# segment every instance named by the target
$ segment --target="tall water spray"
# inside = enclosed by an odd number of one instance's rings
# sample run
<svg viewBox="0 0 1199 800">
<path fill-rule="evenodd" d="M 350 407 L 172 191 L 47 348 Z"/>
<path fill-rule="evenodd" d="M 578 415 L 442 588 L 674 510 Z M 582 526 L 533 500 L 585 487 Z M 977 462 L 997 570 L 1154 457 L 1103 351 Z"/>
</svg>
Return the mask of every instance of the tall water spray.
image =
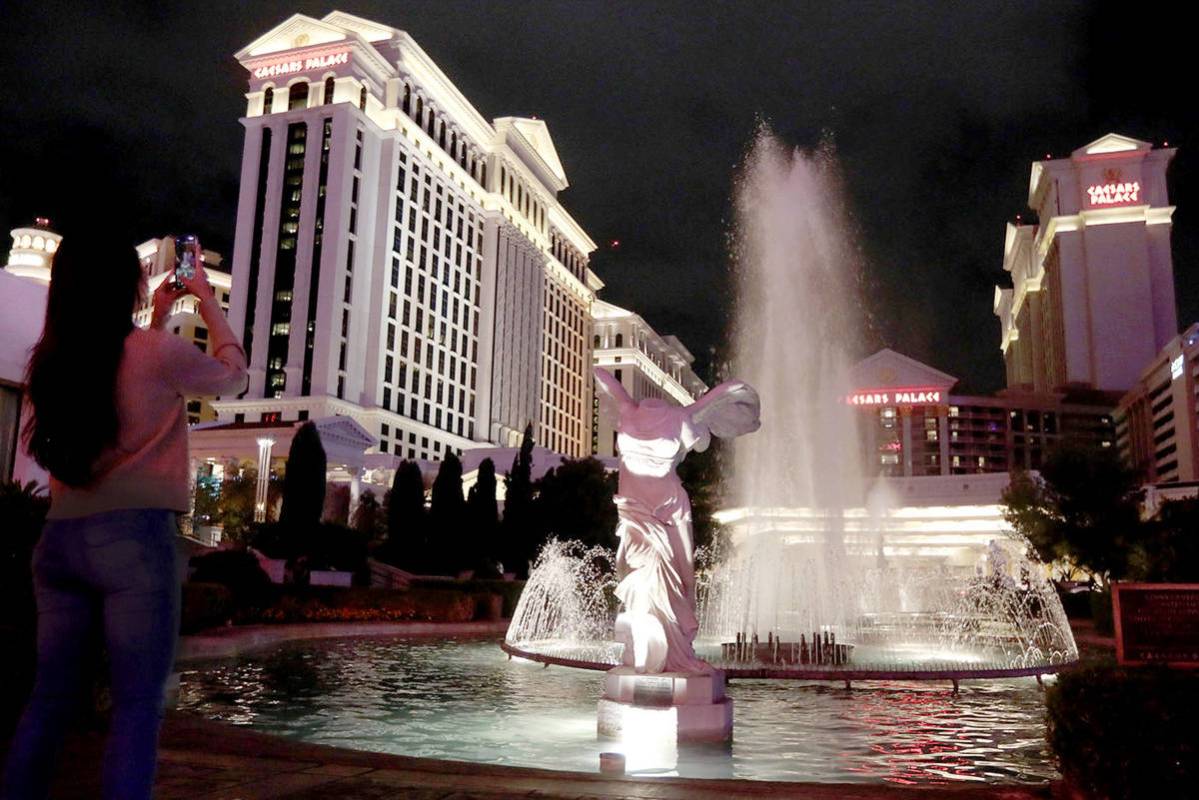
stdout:
<svg viewBox="0 0 1199 800">
<path fill-rule="evenodd" d="M 854 417 L 843 400 L 849 388 L 848 372 L 857 332 L 861 329 L 857 290 L 859 272 L 858 255 L 849 232 L 841 188 L 831 147 L 808 154 L 788 147 L 766 130 L 761 130 L 741 170 L 736 189 L 737 230 L 734 239 L 737 303 L 733 333 L 733 374 L 757 388 L 762 400 L 762 434 L 737 441 L 729 497 L 737 505 L 762 509 L 776 506 L 840 509 L 861 502 L 861 482 Z"/>
<path fill-rule="evenodd" d="M 767 131 L 760 131 L 742 167 L 736 189 L 737 229 L 733 242 L 737 287 L 732 373 L 756 387 L 762 399 L 762 433 L 736 442 L 727 496 L 732 505 L 753 511 L 741 530 L 735 561 L 713 576 L 719 607 L 708 606 L 710 635 L 781 633 L 795 638 L 823 627 L 842 627 L 853 612 L 846 582 L 850 567 L 845 561 L 843 511 L 862 504 L 862 481 L 854 414 L 844 401 L 851 385 L 848 376 L 855 337 L 861 327 L 857 292 L 859 265 L 831 147 L 807 153 L 788 147 Z M 782 552 L 784 544 L 769 532 L 772 509 L 798 509 L 820 520 L 801 552 Z"/>
</svg>

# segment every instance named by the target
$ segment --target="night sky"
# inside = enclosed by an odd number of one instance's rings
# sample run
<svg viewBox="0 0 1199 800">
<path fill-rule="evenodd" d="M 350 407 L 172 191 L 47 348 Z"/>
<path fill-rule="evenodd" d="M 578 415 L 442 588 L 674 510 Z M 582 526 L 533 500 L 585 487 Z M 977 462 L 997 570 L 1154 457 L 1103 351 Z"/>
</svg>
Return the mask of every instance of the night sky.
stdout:
<svg viewBox="0 0 1199 800">
<path fill-rule="evenodd" d="M 601 298 L 635 309 L 662 333 L 675 333 L 704 361 L 723 337 L 729 309 L 728 239 L 731 176 L 761 116 L 786 140 L 807 148 L 831 137 L 839 154 L 864 255 L 870 324 L 863 347 L 889 346 L 962 378 L 960 390 L 991 391 L 1003 385 L 997 321 L 991 311 L 993 285 L 1007 282 L 1001 267 L 1004 222 L 1024 209 L 1031 160 L 1063 154 L 1111 131 L 1181 148 L 1171 172 L 1180 325 L 1199 320 L 1199 132 L 1192 95 L 1194 36 L 1176 13 L 1147 4 L 842 2 L 835 3 L 385 2 L 26 3 L 0 3 L 0 73 L 6 94 L 0 114 L 0 231 L 46 216 L 68 235 L 72 220 L 105 208 L 133 243 L 169 231 L 196 230 L 209 248 L 232 254 L 247 77 L 231 54 L 296 11 L 320 17 L 335 7 L 409 31 L 486 118 L 519 114 L 546 119 L 571 184 L 561 200 L 599 244 L 592 266 L 607 284 Z"/>
</svg>

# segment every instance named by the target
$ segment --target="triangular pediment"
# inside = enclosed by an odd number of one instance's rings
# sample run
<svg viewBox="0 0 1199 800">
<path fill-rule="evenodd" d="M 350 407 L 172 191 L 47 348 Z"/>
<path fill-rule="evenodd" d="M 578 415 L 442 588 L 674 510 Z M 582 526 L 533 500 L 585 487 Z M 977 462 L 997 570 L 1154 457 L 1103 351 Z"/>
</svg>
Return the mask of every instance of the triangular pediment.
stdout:
<svg viewBox="0 0 1199 800">
<path fill-rule="evenodd" d="M 344 445 L 358 445 L 363 449 L 376 445 L 376 439 L 361 425 L 352 418 L 344 416 L 333 416 L 314 420 L 314 424 L 323 442 L 328 441 L 336 441 Z"/>
<path fill-rule="evenodd" d="M 1123 152 L 1144 151 L 1153 149 L 1151 143 L 1114 133 L 1110 133 L 1074 151 L 1073 155 L 1077 156 L 1098 155 Z"/>
<path fill-rule="evenodd" d="M 391 39 L 398 32 L 394 28 L 347 13 L 339 11 L 333 11 L 321 19 L 324 22 L 355 33 L 367 42 L 374 43 Z"/>
<path fill-rule="evenodd" d="M 565 172 L 545 122 L 534 118 L 508 117 L 495 122 L 508 122 L 529 144 L 553 174 L 565 185 L 567 182 Z"/>
<path fill-rule="evenodd" d="M 347 29 L 303 14 L 295 14 L 250 43 L 235 55 L 239 61 L 288 50 L 346 40 L 351 37 Z"/>
<path fill-rule="evenodd" d="M 860 390 L 903 388 L 934 388 L 946 392 L 958 382 L 957 378 L 888 348 L 884 348 L 855 365 L 853 372 L 855 389 Z"/>
</svg>

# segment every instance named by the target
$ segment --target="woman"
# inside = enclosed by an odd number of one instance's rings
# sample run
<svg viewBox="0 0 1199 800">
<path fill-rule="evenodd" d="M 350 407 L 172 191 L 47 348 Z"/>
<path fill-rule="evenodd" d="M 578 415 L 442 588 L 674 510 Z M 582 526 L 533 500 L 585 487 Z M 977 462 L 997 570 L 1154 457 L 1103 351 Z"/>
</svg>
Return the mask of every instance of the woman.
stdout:
<svg viewBox="0 0 1199 800">
<path fill-rule="evenodd" d="M 32 695 L 15 733 L 5 775 L 4 798 L 28 800 L 47 796 L 56 754 L 79 697 L 91 627 L 101 624 L 110 662 L 113 710 L 103 766 L 104 798 L 150 798 L 165 684 L 172 668 L 179 615 L 179 584 L 175 562 L 176 515 L 189 509 L 189 463 L 184 397 L 240 392 L 244 387 L 247 360 L 204 275 L 196 244 L 195 276 L 181 277 L 181 290 L 165 279 L 154 293 L 152 322 L 148 330 L 134 327 L 131 314 L 146 294 L 145 279 L 132 247 L 78 231 L 66 236 L 55 258 L 42 337 L 33 349 L 27 373 L 27 393 L 32 414 L 22 433 L 30 454 L 50 475 L 51 508 L 32 562 L 38 613 L 36 680 Z M 163 329 L 176 299 L 187 293 L 194 295 L 209 332 L 209 354 Z M 174 243 L 168 236 L 160 247 L 160 263 L 174 264 Z"/>
</svg>

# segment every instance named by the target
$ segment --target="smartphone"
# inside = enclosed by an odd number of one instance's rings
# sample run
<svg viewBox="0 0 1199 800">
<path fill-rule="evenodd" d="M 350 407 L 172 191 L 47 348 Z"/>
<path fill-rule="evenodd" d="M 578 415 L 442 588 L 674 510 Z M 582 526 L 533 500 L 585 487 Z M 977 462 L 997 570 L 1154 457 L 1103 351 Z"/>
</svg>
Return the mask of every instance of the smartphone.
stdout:
<svg viewBox="0 0 1199 800">
<path fill-rule="evenodd" d="M 181 289 L 185 288 L 183 284 L 179 279 L 181 277 L 189 279 L 195 277 L 196 267 L 195 261 L 197 237 L 193 234 L 186 234 L 175 237 L 175 263 L 172 281 L 176 289 Z"/>
</svg>

